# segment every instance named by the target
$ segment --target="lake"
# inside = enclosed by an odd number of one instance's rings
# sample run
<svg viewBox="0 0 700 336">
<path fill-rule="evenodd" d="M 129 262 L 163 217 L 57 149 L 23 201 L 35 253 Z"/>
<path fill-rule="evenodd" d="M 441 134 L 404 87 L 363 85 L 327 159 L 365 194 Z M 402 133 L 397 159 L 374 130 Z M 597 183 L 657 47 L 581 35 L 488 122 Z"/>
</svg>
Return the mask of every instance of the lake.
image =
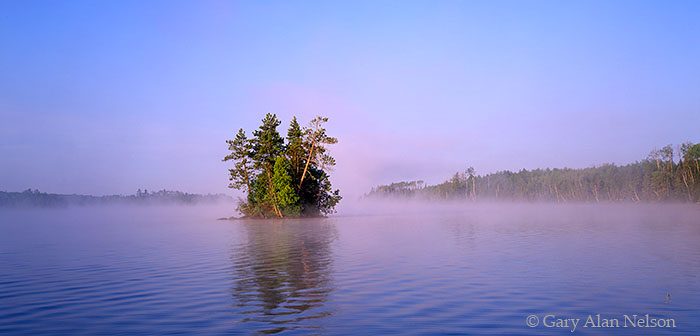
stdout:
<svg viewBox="0 0 700 336">
<path fill-rule="evenodd" d="M 520 204 L 420 205 L 383 207 L 375 205 L 372 211 L 354 211 L 325 219 L 249 221 L 218 221 L 214 219 L 231 213 L 218 207 L 104 207 L 28 210 L 0 209 L 0 334 L 97 334 L 106 335 L 163 334 L 455 334 L 550 334 L 617 335 L 700 334 L 700 205 L 564 205 Z M 635 322 L 656 320 L 656 327 L 631 326 L 625 315 Z M 611 323 L 617 318 L 620 327 L 603 327 L 599 318 Z M 675 323 L 675 327 L 659 327 L 661 323 Z M 591 315 L 595 323 L 583 326 Z M 580 320 L 572 331 L 574 319 Z"/>
</svg>

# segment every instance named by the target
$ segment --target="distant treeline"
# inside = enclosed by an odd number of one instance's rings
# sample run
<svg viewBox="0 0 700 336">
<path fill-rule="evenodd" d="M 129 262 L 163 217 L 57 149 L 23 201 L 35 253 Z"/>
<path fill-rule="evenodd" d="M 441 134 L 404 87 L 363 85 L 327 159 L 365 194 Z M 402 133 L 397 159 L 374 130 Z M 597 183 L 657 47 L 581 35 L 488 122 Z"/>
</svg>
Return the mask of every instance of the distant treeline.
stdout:
<svg viewBox="0 0 700 336">
<path fill-rule="evenodd" d="M 54 194 L 39 192 L 41 191 L 28 189 L 22 192 L 8 192 L 0 191 L 0 207 L 59 207 L 71 205 L 87 206 L 88 205 L 110 205 L 119 204 L 123 205 L 140 204 L 148 205 L 163 204 L 188 204 L 213 203 L 222 201 L 227 202 L 234 202 L 233 198 L 223 194 L 209 194 L 205 195 L 184 193 L 185 192 L 163 190 L 149 193 L 147 189 L 142 192 L 140 188 L 135 195 L 113 195 L 103 196 Z"/>
<path fill-rule="evenodd" d="M 622 166 L 611 164 L 582 169 L 549 169 L 521 170 L 517 172 L 503 171 L 482 176 L 476 174 L 472 167 L 463 172 L 458 172 L 450 179 L 438 185 L 427 185 L 422 181 L 399 182 L 373 188 L 365 197 L 394 197 L 438 199 L 499 200 L 550 201 L 557 202 L 592 202 L 615 201 L 651 202 L 666 201 L 700 202 L 700 144 L 685 143 L 675 149 L 670 145 L 658 150 L 653 150 L 645 160 Z"/>
</svg>

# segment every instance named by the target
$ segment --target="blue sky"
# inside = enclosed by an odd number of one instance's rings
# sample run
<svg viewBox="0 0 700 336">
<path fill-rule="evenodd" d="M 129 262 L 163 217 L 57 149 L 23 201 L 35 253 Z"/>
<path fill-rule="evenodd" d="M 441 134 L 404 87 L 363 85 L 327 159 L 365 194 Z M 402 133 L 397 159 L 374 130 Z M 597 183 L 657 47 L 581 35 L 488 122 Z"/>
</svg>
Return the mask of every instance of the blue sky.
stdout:
<svg viewBox="0 0 700 336">
<path fill-rule="evenodd" d="M 219 161 L 226 153 L 225 141 L 241 127 L 251 132 L 266 112 L 277 113 L 285 127 L 294 114 L 304 122 L 319 114 L 330 117 L 329 132 L 341 141 L 332 150 L 339 163 L 332 180 L 352 198 L 376 184 L 415 178 L 434 184 L 471 165 L 481 174 L 499 170 L 544 167 L 585 167 L 610 162 L 625 164 L 644 158 L 652 148 L 700 139 L 700 2 L 694 1 L 267 1 L 4 1 L 0 4 L 0 190 L 38 189 L 51 192 L 105 194 L 134 192 L 137 188 L 182 190 L 192 192 L 227 192 L 226 165 Z"/>
</svg>

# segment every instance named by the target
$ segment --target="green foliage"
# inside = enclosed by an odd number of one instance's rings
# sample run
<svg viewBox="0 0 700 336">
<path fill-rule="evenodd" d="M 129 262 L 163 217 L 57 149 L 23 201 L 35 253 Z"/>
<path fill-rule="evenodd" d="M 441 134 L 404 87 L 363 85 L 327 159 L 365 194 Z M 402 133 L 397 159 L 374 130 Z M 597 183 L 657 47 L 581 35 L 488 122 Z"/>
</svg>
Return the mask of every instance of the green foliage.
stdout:
<svg viewBox="0 0 700 336">
<path fill-rule="evenodd" d="M 290 123 L 287 135 L 287 143 L 286 154 L 290 164 L 290 173 L 296 181 L 300 180 L 303 167 L 304 160 L 307 156 L 307 153 L 304 147 L 303 140 L 303 132 L 295 116 Z"/>
<path fill-rule="evenodd" d="M 290 167 L 286 158 L 282 156 L 278 156 L 276 159 L 273 171 L 272 182 L 278 202 L 278 205 L 284 215 L 289 216 L 299 216 L 300 210 L 299 201 L 300 199 L 295 190 L 294 190 L 292 178 L 289 174 Z"/>
<path fill-rule="evenodd" d="M 243 130 L 239 130 L 234 140 L 228 140 L 230 154 L 225 157 L 223 161 L 234 161 L 234 168 L 229 169 L 231 182 L 229 187 L 247 192 L 246 199 L 239 202 L 238 211 L 249 217 L 258 217 L 262 218 L 277 217 L 321 216 L 334 212 L 334 208 L 341 199 L 338 190 L 333 190 L 327 172 L 336 162 L 327 152 L 326 145 L 337 143 L 337 139 L 327 136 L 322 125 L 329 119 L 320 117 L 313 119 L 309 126 L 302 129 L 295 118 L 291 121 L 287 134 L 287 144 L 276 129 L 281 123 L 274 114 L 267 114 L 258 130 L 254 131 L 252 139 L 247 139 Z"/>
<path fill-rule="evenodd" d="M 307 155 L 305 159 L 306 163 L 302 172 L 301 178 L 299 182 L 300 189 L 309 171 L 310 164 L 313 164 L 325 170 L 331 170 L 335 163 L 335 159 L 326 153 L 326 145 L 336 144 L 338 140 L 334 137 L 330 137 L 326 134 L 326 130 L 322 125 L 328 121 L 328 118 L 318 116 L 309 123 L 309 127 L 305 128 L 303 132 L 303 138 L 302 145 Z"/>
<path fill-rule="evenodd" d="M 440 184 L 432 186 L 424 186 L 421 181 L 401 182 L 373 188 L 367 196 L 414 197 L 433 199 L 512 200 L 565 202 L 642 201 L 669 201 L 700 202 L 700 144 L 684 143 L 676 153 L 671 145 L 666 146 L 659 150 L 653 150 L 645 160 L 623 166 L 608 164 L 597 167 L 581 169 L 548 169 L 522 170 L 518 172 L 503 171 L 478 177 L 472 168 L 457 173 L 450 179 Z M 674 160 L 674 152 L 679 155 Z"/>
<path fill-rule="evenodd" d="M 284 141 L 276 129 L 281 123 L 277 118 L 276 115 L 268 113 L 262 121 L 263 123 L 259 128 L 259 129 L 253 132 L 254 137 L 251 141 L 252 145 L 252 149 L 250 156 L 253 160 L 257 169 L 270 170 L 274 164 L 276 157 L 281 154 L 284 146 Z"/>
<path fill-rule="evenodd" d="M 342 198 L 339 194 L 339 190 L 333 190 L 328 176 L 326 173 L 321 170 L 316 170 L 317 174 L 321 174 L 314 180 L 318 181 L 318 190 L 316 193 L 315 206 L 315 210 L 324 215 L 332 213 L 334 208 L 337 204 Z"/>
<path fill-rule="evenodd" d="M 234 140 L 228 140 L 226 141 L 229 145 L 230 154 L 224 157 L 223 161 L 235 160 L 235 169 L 229 169 L 230 178 L 228 179 L 232 182 L 229 185 L 230 188 L 242 189 L 246 191 L 250 189 L 250 180 L 252 176 L 252 172 L 253 168 L 249 159 L 251 145 L 247 138 L 243 129 L 240 129 Z"/>
</svg>

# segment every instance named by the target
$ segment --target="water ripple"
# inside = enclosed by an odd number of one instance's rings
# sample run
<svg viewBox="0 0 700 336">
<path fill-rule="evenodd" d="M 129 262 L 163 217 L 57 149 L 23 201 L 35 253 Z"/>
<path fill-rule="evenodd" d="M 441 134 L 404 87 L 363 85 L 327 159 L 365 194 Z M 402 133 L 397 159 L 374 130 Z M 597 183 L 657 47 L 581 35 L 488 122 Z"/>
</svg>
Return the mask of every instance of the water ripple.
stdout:
<svg viewBox="0 0 700 336">
<path fill-rule="evenodd" d="M 117 335 L 150 334 L 447 334 L 569 334 L 568 330 L 526 327 L 525 319 L 529 314 L 584 318 L 589 314 L 617 315 L 649 313 L 656 317 L 677 319 L 678 329 L 610 330 L 616 334 L 697 334 L 700 330 L 700 244 L 700 224 L 694 212 L 682 207 L 606 207 L 584 206 L 521 207 L 504 205 L 496 209 L 483 208 L 405 216 L 348 217 L 313 220 L 219 222 L 210 220 L 211 214 L 179 216 L 176 209 L 167 213 L 139 210 L 139 216 L 115 210 L 0 212 L 0 334 L 94 334 Z M 577 329 L 576 334 L 598 334 L 594 329 Z"/>
</svg>

